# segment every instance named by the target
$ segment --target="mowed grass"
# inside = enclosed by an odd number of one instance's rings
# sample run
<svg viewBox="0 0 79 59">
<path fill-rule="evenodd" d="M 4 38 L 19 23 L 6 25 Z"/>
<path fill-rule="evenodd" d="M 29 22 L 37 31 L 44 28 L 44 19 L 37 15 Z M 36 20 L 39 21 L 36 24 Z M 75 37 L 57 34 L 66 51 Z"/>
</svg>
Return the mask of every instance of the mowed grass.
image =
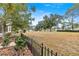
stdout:
<svg viewBox="0 0 79 59">
<path fill-rule="evenodd" d="M 66 55 L 71 55 L 76 56 L 74 55 L 79 56 L 79 33 L 78 32 L 74 33 L 76 32 L 26 32 L 26 35 L 30 37 L 31 38 L 32 38 L 38 43 L 42 43 L 43 42 L 45 46 L 49 47 L 51 49 L 55 52 L 58 52 L 58 54 L 62 54 L 68 56 Z"/>
</svg>

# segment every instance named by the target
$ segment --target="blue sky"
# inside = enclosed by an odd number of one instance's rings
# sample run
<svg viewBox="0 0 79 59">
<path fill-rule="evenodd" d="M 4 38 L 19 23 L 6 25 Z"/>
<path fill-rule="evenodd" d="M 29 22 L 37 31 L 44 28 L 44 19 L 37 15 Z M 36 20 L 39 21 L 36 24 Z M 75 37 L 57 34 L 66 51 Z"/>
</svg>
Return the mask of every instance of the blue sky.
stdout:
<svg viewBox="0 0 79 59">
<path fill-rule="evenodd" d="M 36 7 L 36 12 L 32 14 L 32 17 L 36 18 L 35 19 L 35 21 L 33 21 L 33 25 L 35 25 L 39 22 L 38 21 L 44 20 L 42 19 L 44 15 L 48 15 L 52 13 L 53 14 L 55 14 L 64 15 L 67 10 L 68 9 L 74 5 L 71 3 L 30 3 L 29 5 L 28 3 L 29 7 L 34 6 Z"/>
<path fill-rule="evenodd" d="M 32 13 L 32 17 L 36 18 L 34 19 L 36 20 L 31 23 L 34 25 L 38 24 L 38 22 L 42 20 L 43 20 L 43 16 L 46 15 L 55 14 L 64 15 L 67 10 L 68 9 L 73 6 L 73 3 L 28 3 L 28 7 L 30 7 L 35 6 L 36 10 L 36 12 Z M 0 14 L 4 14 L 2 13 L 3 11 L 3 9 L 0 9 Z M 79 18 L 78 18 L 74 19 L 77 20 L 74 22 L 79 22 L 79 19 L 78 21 Z"/>
</svg>

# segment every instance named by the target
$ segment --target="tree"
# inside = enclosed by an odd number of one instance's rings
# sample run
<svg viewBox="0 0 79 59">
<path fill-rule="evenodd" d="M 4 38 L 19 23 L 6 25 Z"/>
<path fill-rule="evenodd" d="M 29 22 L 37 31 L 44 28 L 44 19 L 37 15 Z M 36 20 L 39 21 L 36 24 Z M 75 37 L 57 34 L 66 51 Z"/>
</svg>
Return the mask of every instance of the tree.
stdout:
<svg viewBox="0 0 79 59">
<path fill-rule="evenodd" d="M 54 14 L 55 15 L 51 14 L 50 15 L 50 28 L 51 30 L 52 26 L 56 26 L 57 24 L 57 16 Z"/>
<path fill-rule="evenodd" d="M 23 3 L 18 4 L 14 4 L 9 3 L 5 4 L 0 4 L 0 6 L 4 11 L 4 15 L 2 17 L 2 21 L 1 19 L 2 25 L 2 27 L 3 31 L 2 29 L 3 34 L 3 38 L 4 36 L 5 30 L 4 32 L 6 23 L 13 23 L 11 24 L 12 26 L 12 30 L 17 30 L 15 29 L 19 30 L 17 29 L 23 29 L 28 27 L 29 25 L 29 21 L 32 21 L 33 20 L 31 16 L 31 13 L 32 11 L 31 10 L 29 11 L 27 4 L 21 4 Z M 35 13 L 35 9 L 33 8 L 32 9 Z M 24 13 L 21 13 L 22 12 Z M 31 11 L 31 12 L 30 12 L 30 11 Z"/>
<path fill-rule="evenodd" d="M 45 29 L 44 24 L 44 22 L 43 21 L 39 21 L 35 28 L 36 31 L 40 30 L 41 31 L 43 29 Z"/>
<path fill-rule="evenodd" d="M 12 29 L 14 31 L 21 29 L 23 30 L 24 29 L 28 28 L 30 24 L 31 21 L 35 19 L 31 17 L 32 12 L 35 12 L 35 8 L 33 7 L 30 9 L 29 9 L 27 4 L 20 4 L 22 3 L 18 4 L 14 4 L 9 3 L 5 4 L 0 4 L 0 9 L 1 7 L 4 11 L 4 16 L 3 14 L 1 20 L 2 24 L 3 34 L 3 40 L 4 38 L 3 43 L 7 43 L 3 45 L 7 46 L 5 45 L 7 44 L 11 41 L 8 40 L 11 38 L 5 37 L 5 28 L 7 23 L 11 23 Z M 21 54 L 26 46 L 26 40 L 25 42 L 26 39 L 24 37 L 20 36 L 17 38 L 16 39 L 16 43 L 15 41 L 16 45 L 16 49 L 17 47 L 19 51 L 20 49 L 21 52 Z"/>
<path fill-rule="evenodd" d="M 63 16 L 56 14 L 50 14 L 50 18 L 49 16 L 50 22 L 50 27 L 51 29 L 53 25 L 54 26 L 58 29 L 58 24 L 62 24 L 61 23 L 63 19 Z"/>
<path fill-rule="evenodd" d="M 13 4 L 10 3 L 6 4 L 0 4 L 0 9 L 1 7 L 4 11 L 4 15 L 2 17 L 2 21 L 1 19 L 2 25 L 3 38 L 4 40 L 5 28 L 7 26 L 5 26 L 7 22 L 13 20 L 12 18 L 14 13 L 17 14 L 15 13 L 19 13 L 16 11 L 20 10 L 18 11 L 24 10 L 23 5 L 24 4 L 19 5 L 17 4 Z"/>
<path fill-rule="evenodd" d="M 72 31 L 74 28 L 74 24 L 73 26 L 74 22 L 74 18 L 78 16 L 79 14 L 79 3 L 75 3 L 77 4 L 73 4 L 73 6 L 67 10 L 69 11 L 66 12 L 66 15 L 68 15 L 68 17 L 71 17 L 71 23 L 72 27 L 71 25 Z"/>
<path fill-rule="evenodd" d="M 73 12 L 77 11 L 76 14 L 77 15 L 79 15 L 77 12 L 79 12 L 78 9 L 79 11 L 79 3 L 77 3 L 73 4 L 73 6 L 71 8 L 70 7 L 66 13 L 66 14 L 75 13 Z"/>
<path fill-rule="evenodd" d="M 43 18 L 43 21 L 38 22 L 37 26 L 36 24 L 36 29 L 40 30 L 38 29 L 45 29 L 43 30 L 50 29 L 51 32 L 52 27 L 57 25 L 57 24 L 61 22 L 62 16 L 58 15 L 54 14 L 56 15 L 50 14 L 49 18 L 46 14 Z"/>
<path fill-rule="evenodd" d="M 43 18 L 44 19 L 43 24 L 44 22 L 43 26 L 44 24 L 44 29 L 50 28 L 49 27 L 49 18 L 46 14 Z"/>
</svg>

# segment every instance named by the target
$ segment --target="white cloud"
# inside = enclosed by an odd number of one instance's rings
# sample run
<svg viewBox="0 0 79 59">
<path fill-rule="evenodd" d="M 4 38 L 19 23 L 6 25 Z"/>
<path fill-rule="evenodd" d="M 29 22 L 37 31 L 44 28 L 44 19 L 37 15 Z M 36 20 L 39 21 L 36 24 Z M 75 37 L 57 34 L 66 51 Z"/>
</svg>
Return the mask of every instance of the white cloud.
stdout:
<svg viewBox="0 0 79 59">
<path fill-rule="evenodd" d="M 56 9 L 63 7 L 64 4 L 63 3 L 59 4 L 61 3 L 54 3 L 56 4 L 51 4 L 52 9 L 53 8 L 58 8 Z"/>
<path fill-rule="evenodd" d="M 32 22 L 32 25 L 37 25 L 40 20 L 41 22 L 42 18 L 38 18 L 40 19 L 36 18 L 39 20 L 34 19 L 36 20 Z"/>
<path fill-rule="evenodd" d="M 32 25 L 34 25 L 38 24 L 38 22 L 43 20 L 43 16 L 45 15 L 49 15 L 50 13 L 51 12 L 47 13 L 43 12 L 45 13 L 43 13 L 39 15 L 33 15 L 32 17 L 36 18 L 35 19 L 32 23 Z"/>
<path fill-rule="evenodd" d="M 50 6 L 52 5 L 50 4 L 45 4 L 45 6 L 49 7 Z"/>
</svg>

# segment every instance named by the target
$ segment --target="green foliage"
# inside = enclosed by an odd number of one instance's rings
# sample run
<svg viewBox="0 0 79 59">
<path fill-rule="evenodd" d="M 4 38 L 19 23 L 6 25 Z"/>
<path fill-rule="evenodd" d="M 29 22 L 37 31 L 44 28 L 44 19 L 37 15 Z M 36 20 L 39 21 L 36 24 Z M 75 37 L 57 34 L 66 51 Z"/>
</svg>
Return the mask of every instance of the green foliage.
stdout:
<svg viewBox="0 0 79 59">
<path fill-rule="evenodd" d="M 1 45 L 6 46 L 10 43 L 10 35 L 8 34 L 7 33 L 4 37 L 3 42 L 4 43 Z"/>
<path fill-rule="evenodd" d="M 72 7 L 69 8 L 65 14 L 67 17 L 68 18 L 72 18 L 69 20 L 71 20 L 70 24 L 71 22 L 71 28 L 73 31 L 74 27 L 74 22 L 75 20 L 74 19 L 79 16 L 79 3 L 74 4 L 76 3 L 74 3 Z"/>
<path fill-rule="evenodd" d="M 36 10 L 35 5 L 34 7 L 33 5 L 31 9 L 34 13 Z"/>
<path fill-rule="evenodd" d="M 23 32 L 24 33 L 27 31 L 24 29 Z"/>
<path fill-rule="evenodd" d="M 57 32 L 79 32 L 79 30 L 57 30 Z"/>
<path fill-rule="evenodd" d="M 58 25 L 56 24 L 61 23 L 61 20 L 63 17 L 59 15 L 53 14 L 55 15 L 51 14 L 50 15 L 50 16 L 45 15 L 43 18 L 45 20 L 38 22 L 38 23 L 35 28 L 35 30 L 40 30 L 45 29 L 43 30 L 50 29 L 50 32 L 52 27 Z M 57 19 L 58 19 L 58 20 L 57 21 Z"/>
<path fill-rule="evenodd" d="M 25 37 L 21 35 L 21 36 L 16 37 L 16 43 L 15 41 L 16 45 L 15 48 L 18 49 L 24 49 L 22 48 L 26 47 L 26 41 Z"/>
<path fill-rule="evenodd" d="M 72 7 L 67 10 L 66 15 L 72 15 L 72 14 L 79 15 L 79 10 L 78 12 L 79 8 L 79 3 L 74 3 Z M 75 13 L 76 11 L 76 14 Z"/>
<path fill-rule="evenodd" d="M 34 18 L 31 17 L 31 15 L 32 13 L 30 12 L 35 12 L 35 7 L 29 8 L 28 9 L 28 4 L 20 3 L 21 4 L 13 3 L 15 4 L 11 3 L 6 3 L 8 4 L 0 4 L 0 9 L 1 7 L 4 11 L 4 15 L 2 16 L 2 20 L 1 21 L 3 24 L 3 26 L 5 21 L 5 24 L 10 23 L 11 23 L 12 29 L 14 31 L 18 31 L 19 29 L 23 29 L 21 30 L 29 28 L 29 26 L 32 20 L 33 22 Z M 4 27 L 3 29 L 5 29 Z"/>
</svg>

